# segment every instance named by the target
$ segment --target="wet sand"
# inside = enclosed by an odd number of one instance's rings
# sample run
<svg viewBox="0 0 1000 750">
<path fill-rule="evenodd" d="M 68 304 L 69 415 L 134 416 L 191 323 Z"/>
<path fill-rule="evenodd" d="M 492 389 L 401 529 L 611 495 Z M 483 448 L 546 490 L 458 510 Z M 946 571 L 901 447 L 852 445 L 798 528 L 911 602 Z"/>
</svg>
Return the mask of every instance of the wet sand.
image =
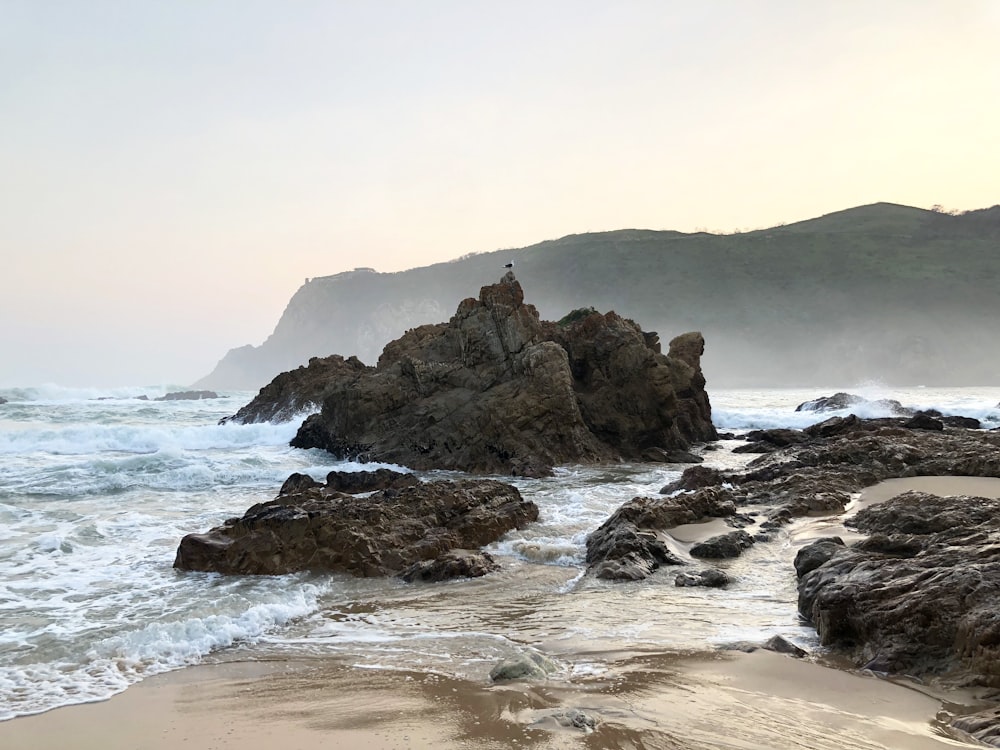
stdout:
<svg viewBox="0 0 1000 750">
<path fill-rule="evenodd" d="M 974 711 L 975 695 L 937 694 L 916 683 L 890 681 L 764 651 L 730 653 L 608 655 L 608 674 L 502 685 L 465 681 L 428 673 L 362 669 L 331 660 L 240 662 L 201 666 L 153 677 L 104 702 L 62 708 L 0 723 L 0 748 L 20 750 L 176 750 L 181 747 L 202 750 L 311 750 L 315 748 L 629 748 L 698 750 L 775 748 L 866 750 L 905 748 L 915 750 L 976 746 L 946 727 L 950 714 Z M 857 505 L 885 500 L 910 488 L 945 494 L 1000 495 L 1000 479 L 925 477 L 887 482 L 865 491 Z M 686 541 L 715 530 L 708 525 L 679 534 Z"/>
<path fill-rule="evenodd" d="M 935 720 L 943 703 L 914 687 L 833 669 L 770 652 L 635 656 L 613 677 L 570 682 L 554 681 L 489 686 L 425 674 L 364 670 L 331 663 L 238 663 L 197 667 L 154 677 L 105 702 L 68 707 L 0 723 L 0 747 L 22 750 L 175 750 L 182 747 L 203 750 L 311 750 L 315 748 L 677 748 L 686 750 L 724 748 L 935 749 L 966 746 Z"/>
</svg>

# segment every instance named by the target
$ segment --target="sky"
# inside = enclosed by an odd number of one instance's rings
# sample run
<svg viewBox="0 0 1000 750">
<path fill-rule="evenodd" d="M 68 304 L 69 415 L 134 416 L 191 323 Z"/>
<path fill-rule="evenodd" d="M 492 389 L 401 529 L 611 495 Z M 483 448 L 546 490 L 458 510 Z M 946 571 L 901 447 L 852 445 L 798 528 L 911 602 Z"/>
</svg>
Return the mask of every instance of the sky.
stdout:
<svg viewBox="0 0 1000 750">
<path fill-rule="evenodd" d="M 993 0 L 698 0 L 311 1 L 307 0 L 0 0 L 0 387 L 53 383 L 69 386 L 185 384 L 207 374 L 230 347 L 262 343 L 303 280 L 365 266 L 395 271 L 582 232 L 628 228 L 728 231 L 767 227 L 879 201 L 963 210 L 1000 204 L 1000 3 Z"/>
</svg>

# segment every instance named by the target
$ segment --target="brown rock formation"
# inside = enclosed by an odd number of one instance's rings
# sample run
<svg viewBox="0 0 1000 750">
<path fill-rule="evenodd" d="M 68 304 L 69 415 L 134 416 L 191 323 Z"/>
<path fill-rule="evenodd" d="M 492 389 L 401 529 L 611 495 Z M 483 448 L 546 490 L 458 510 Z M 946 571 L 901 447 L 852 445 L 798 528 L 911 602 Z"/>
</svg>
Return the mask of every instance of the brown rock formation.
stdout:
<svg viewBox="0 0 1000 750">
<path fill-rule="evenodd" d="M 861 511 L 848 523 L 871 536 L 849 547 L 821 540 L 799 552 L 812 557 L 811 546 L 821 547 L 826 560 L 799 575 L 799 609 L 815 626 L 823 644 L 851 653 L 856 663 L 878 671 L 920 675 L 944 675 L 955 681 L 1000 687 L 1000 535 L 1000 500 L 961 496 L 944 498 L 917 492 L 909 492 Z"/>
<path fill-rule="evenodd" d="M 323 395 L 322 411 L 305 420 L 291 445 L 326 449 L 338 457 L 400 464 L 417 469 L 443 469 L 532 476 L 545 475 L 556 464 L 661 455 L 668 458 L 695 442 L 716 439 L 699 359 L 705 344 L 699 333 L 686 334 L 672 341 L 670 355 L 662 355 L 656 335 L 642 332 L 638 325 L 611 312 L 577 311 L 558 323 L 542 322 L 533 306 L 524 303 L 523 290 L 511 272 L 500 283 L 482 288 L 479 299 L 466 298 L 448 323 L 418 327 L 386 346 L 376 368 L 333 366 L 328 374 L 310 380 L 309 393 Z M 236 418 L 245 420 L 288 412 L 271 404 L 290 402 L 296 377 L 305 380 L 309 367 L 305 372 L 284 373 Z"/>
<path fill-rule="evenodd" d="M 365 497 L 347 496 L 294 474 L 284 485 L 285 492 L 272 501 L 253 506 L 239 519 L 231 519 L 203 534 L 189 534 L 181 540 L 173 567 L 181 569 L 236 574 L 277 575 L 303 570 L 351 573 L 361 577 L 396 575 L 405 572 L 411 579 L 438 579 L 452 575 L 480 575 L 492 569 L 490 558 L 467 554 L 455 555 L 454 551 L 475 549 L 499 539 L 503 534 L 537 519 L 536 505 L 523 499 L 515 487 L 492 480 L 430 482 L 386 489 Z M 421 563 L 441 559 L 439 566 L 421 567 Z"/>
</svg>

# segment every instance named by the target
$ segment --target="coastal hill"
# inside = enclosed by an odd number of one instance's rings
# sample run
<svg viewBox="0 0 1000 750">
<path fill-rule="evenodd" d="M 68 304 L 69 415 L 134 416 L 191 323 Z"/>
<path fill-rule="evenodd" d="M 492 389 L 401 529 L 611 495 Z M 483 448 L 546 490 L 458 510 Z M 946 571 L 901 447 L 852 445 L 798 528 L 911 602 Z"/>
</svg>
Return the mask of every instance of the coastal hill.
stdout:
<svg viewBox="0 0 1000 750">
<path fill-rule="evenodd" d="M 707 343 L 702 367 L 714 387 L 738 387 L 847 384 L 873 379 L 896 385 L 969 385 L 993 382 L 1000 360 L 995 331 L 1000 312 L 1000 206 L 955 215 L 880 202 L 784 226 L 735 234 L 688 233 L 632 229 L 573 235 L 522 248 L 467 255 L 449 262 L 393 273 L 362 269 L 309 280 L 294 294 L 275 329 L 263 344 L 232 349 L 212 372 L 191 387 L 219 389 L 257 389 L 281 372 L 306 363 L 312 356 L 357 355 L 363 362 L 374 363 L 385 344 L 414 327 L 448 318 L 456 300 L 492 281 L 508 261 L 544 319 L 581 307 L 616 311 L 670 337 L 679 331 L 701 330 Z"/>
</svg>

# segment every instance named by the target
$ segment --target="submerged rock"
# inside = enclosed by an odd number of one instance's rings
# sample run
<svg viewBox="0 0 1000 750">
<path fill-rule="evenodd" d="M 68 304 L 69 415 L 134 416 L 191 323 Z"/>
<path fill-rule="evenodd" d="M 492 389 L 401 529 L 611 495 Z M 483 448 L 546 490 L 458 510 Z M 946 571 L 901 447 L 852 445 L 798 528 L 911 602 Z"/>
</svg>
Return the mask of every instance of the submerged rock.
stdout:
<svg viewBox="0 0 1000 750">
<path fill-rule="evenodd" d="M 914 410 L 903 406 L 899 401 L 892 399 L 870 400 L 863 397 L 843 392 L 839 392 L 829 396 L 819 398 L 799 404 L 796 408 L 797 412 L 808 411 L 819 412 L 841 410 L 860 406 L 872 409 L 881 409 L 893 415 L 911 415 Z"/>
<path fill-rule="evenodd" d="M 153 400 L 157 401 L 197 400 L 220 398 L 216 392 L 208 390 L 188 390 L 190 391 L 171 392 Z"/>
<path fill-rule="evenodd" d="M 353 360 L 327 359 L 279 376 L 233 418 L 239 421 L 279 418 L 306 402 L 322 401 L 322 410 L 305 420 L 291 444 L 296 447 L 325 449 L 340 458 L 393 463 L 417 469 L 444 469 L 530 476 L 546 475 L 557 464 L 651 457 L 666 461 L 697 460 L 688 450 L 694 442 L 716 439 L 700 363 L 705 340 L 694 332 L 673 339 L 667 356 L 661 353 L 658 337 L 619 315 L 582 309 L 556 323 L 542 321 L 534 307 L 524 302 L 521 286 L 510 272 L 497 284 L 481 288 L 479 299 L 465 299 L 448 323 L 420 326 L 387 345 L 374 369 Z"/>
<path fill-rule="evenodd" d="M 530 652 L 517 658 L 505 660 L 495 666 L 490 672 L 490 679 L 494 682 L 501 682 L 515 680 L 535 680 L 546 679 L 549 675 L 558 671 L 558 665 L 550 659 L 541 654 L 534 652 Z"/>
<path fill-rule="evenodd" d="M 348 573 L 362 577 L 396 575 L 407 571 L 411 577 L 440 579 L 448 575 L 479 575 L 492 569 L 485 557 L 472 566 L 470 555 L 456 552 L 478 548 L 499 539 L 503 534 L 537 519 L 538 511 L 534 503 L 524 500 L 514 486 L 492 480 L 438 481 L 384 489 L 363 498 L 336 492 L 314 482 L 310 485 L 292 477 L 285 486 L 289 490 L 272 501 L 253 506 L 240 519 L 232 519 L 204 534 L 189 534 L 181 540 L 173 566 L 179 569 L 233 574 L 278 575 L 304 570 Z M 439 560 L 439 564 L 426 574 L 411 566 Z"/>
<path fill-rule="evenodd" d="M 459 550 L 452 550 L 432 560 L 421 561 L 413 564 L 400 573 L 399 577 L 408 582 L 420 581 L 427 582 L 437 582 L 459 578 L 469 578 L 480 577 L 500 569 L 500 566 L 491 555 L 483 551 Z"/>
<path fill-rule="evenodd" d="M 743 530 L 735 530 L 725 534 L 712 537 L 696 544 L 691 547 L 690 554 L 694 557 L 719 559 L 739 557 L 744 550 L 752 546 L 755 542 L 753 537 Z"/>
<path fill-rule="evenodd" d="M 731 581 L 730 577 L 724 572 L 716 569 L 707 569 L 694 573 L 682 572 L 675 577 L 675 586 L 682 587 L 700 587 L 719 588 L 727 586 Z"/>
</svg>

